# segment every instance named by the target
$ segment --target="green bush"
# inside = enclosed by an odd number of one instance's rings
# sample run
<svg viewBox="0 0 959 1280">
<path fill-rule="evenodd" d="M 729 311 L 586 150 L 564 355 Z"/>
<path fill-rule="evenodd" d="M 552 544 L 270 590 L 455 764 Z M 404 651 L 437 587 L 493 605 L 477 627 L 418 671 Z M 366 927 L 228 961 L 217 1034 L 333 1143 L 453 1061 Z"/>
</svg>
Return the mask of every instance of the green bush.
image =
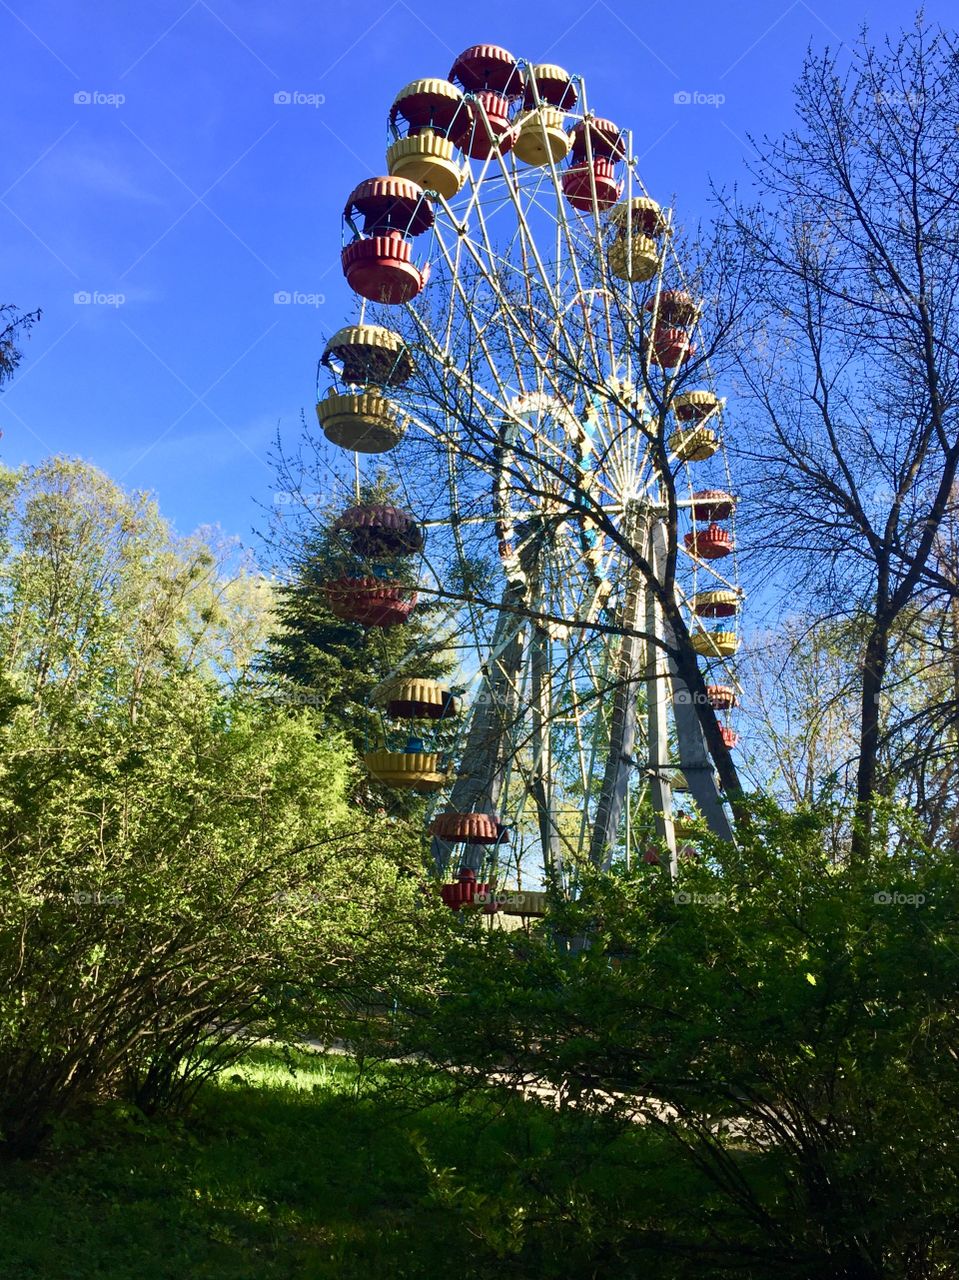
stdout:
<svg viewBox="0 0 959 1280">
<path fill-rule="evenodd" d="M 587 1230 L 596 1252 L 612 1251 L 622 1264 L 647 1249 L 687 1260 L 684 1274 L 819 1277 L 937 1276 L 959 1267 L 959 1143 L 952 1120 L 959 1110 L 959 872 L 953 851 L 925 848 L 902 815 L 888 815 L 893 847 L 876 844 L 869 859 L 852 866 L 825 853 L 830 814 L 783 814 L 770 805 L 757 805 L 755 832 L 737 848 L 703 837 L 703 857 L 684 862 L 676 884 L 663 866 L 643 866 L 631 876 L 602 875 L 582 868 L 583 892 L 578 902 L 554 910 L 548 929 L 526 935 L 465 929 L 448 956 L 444 997 L 410 1012 L 406 1042 L 475 1084 L 535 1082 L 561 1105 L 611 1124 L 652 1126 L 671 1150 L 664 1178 L 703 1176 L 712 1187 L 709 1213 L 679 1196 L 632 1204 L 550 1177 L 530 1200 L 522 1256 L 546 1244 L 539 1234 L 568 1235 L 570 1250 Z M 607 1158 L 573 1140 L 566 1155 L 585 1175 Z M 587 937 L 586 949 L 565 951 L 562 937 Z M 508 1195 L 498 1217 L 517 1207 Z"/>
<path fill-rule="evenodd" d="M 53 1122 L 81 1097 L 104 1092 L 127 1094 L 146 1112 L 180 1105 L 251 1036 L 291 1037 L 335 1028 L 344 1008 L 380 1000 L 428 964 L 425 937 L 440 913 L 425 910 L 415 882 L 397 872 L 405 856 L 417 858 L 417 842 L 401 821 L 376 821 L 348 808 L 352 755 L 337 738 L 319 740 L 311 716 L 254 699 L 238 672 L 223 674 L 225 616 L 217 567 L 208 547 L 176 541 L 145 499 L 125 497 L 97 473 L 73 463 L 58 462 L 7 479 L 0 567 L 0 649 L 4 662 L 0 712 L 0 1129 L 8 1151 L 35 1149 Z"/>
</svg>

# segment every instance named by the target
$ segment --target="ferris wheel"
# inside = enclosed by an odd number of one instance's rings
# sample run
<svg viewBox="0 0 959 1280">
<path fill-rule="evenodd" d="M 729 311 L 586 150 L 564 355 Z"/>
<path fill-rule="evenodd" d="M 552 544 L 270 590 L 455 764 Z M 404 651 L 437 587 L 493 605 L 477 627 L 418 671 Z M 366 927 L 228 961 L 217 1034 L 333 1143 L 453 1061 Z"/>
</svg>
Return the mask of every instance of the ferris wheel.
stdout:
<svg viewBox="0 0 959 1280">
<path fill-rule="evenodd" d="M 731 717 L 741 694 L 734 668 L 742 594 L 737 581 L 732 485 L 724 448 L 724 403 L 711 388 L 708 363 L 699 355 L 702 308 L 675 252 L 672 215 L 639 182 L 631 132 L 591 112 L 584 81 L 558 66 L 528 63 L 493 45 L 476 45 L 457 57 L 447 78 L 416 79 L 398 92 L 388 113 L 387 175 L 365 179 L 348 195 L 342 269 L 359 302 L 359 315 L 325 344 L 317 417 L 328 441 L 364 460 L 389 452 L 406 505 L 355 503 L 337 522 L 354 567 L 327 587 L 328 604 L 338 616 L 371 627 L 403 626 L 420 596 L 441 604 L 434 642 L 457 662 L 448 686 L 416 674 L 424 649 L 414 646 L 372 696 L 382 714 L 382 738 L 364 758 L 381 783 L 428 793 L 433 855 L 450 906 L 490 901 L 491 886 L 515 890 L 518 914 L 538 914 L 542 895 L 523 893 L 518 878 L 535 856 L 548 883 L 568 886 L 579 860 L 669 862 L 694 852 L 698 820 L 728 838 L 730 827 L 703 734 L 703 710 L 673 657 L 682 631 L 705 667 L 705 697 L 729 749 L 738 741 Z"/>
</svg>

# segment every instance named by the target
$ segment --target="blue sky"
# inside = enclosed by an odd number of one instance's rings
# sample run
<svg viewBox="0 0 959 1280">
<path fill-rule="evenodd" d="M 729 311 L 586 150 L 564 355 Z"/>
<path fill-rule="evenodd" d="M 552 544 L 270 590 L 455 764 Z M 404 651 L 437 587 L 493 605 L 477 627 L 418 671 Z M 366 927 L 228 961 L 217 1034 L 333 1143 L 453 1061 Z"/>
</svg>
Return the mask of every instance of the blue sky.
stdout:
<svg viewBox="0 0 959 1280">
<path fill-rule="evenodd" d="M 405 0 L 344 4 L 244 4 L 237 0 L 161 0 L 139 7 L 113 0 L 82 6 L 47 0 L 0 0 L 0 43 L 6 125 L 0 165 L 0 299 L 44 311 L 15 382 L 0 398 L 3 458 L 10 466 L 58 452 L 84 456 L 130 488 L 151 489 L 181 533 L 211 522 L 248 542 L 265 521 L 257 503 L 271 503 L 270 444 L 277 427 L 294 443 L 302 408 L 313 423 L 315 365 L 325 337 L 354 315 L 354 304 L 339 271 L 340 211 L 356 181 L 384 170 L 386 116 L 396 89 L 420 75 L 446 75 L 454 56 L 471 43 L 502 43 L 518 57 L 559 63 L 586 78 L 592 109 L 634 130 L 646 187 L 690 222 L 706 211 L 709 182 L 744 181 L 748 133 L 777 132 L 791 120 L 791 90 L 806 46 L 851 42 L 865 21 L 877 37 L 912 20 L 909 5 L 858 0 L 624 5 L 568 0 L 545 4 L 489 3 L 482 18 L 469 6 L 415 8 Z M 952 6 L 938 0 L 925 6 L 928 19 L 948 22 Z M 683 91 L 723 100 L 717 105 L 676 104 Z M 277 304 L 276 293 L 301 294 L 301 303 Z"/>
</svg>

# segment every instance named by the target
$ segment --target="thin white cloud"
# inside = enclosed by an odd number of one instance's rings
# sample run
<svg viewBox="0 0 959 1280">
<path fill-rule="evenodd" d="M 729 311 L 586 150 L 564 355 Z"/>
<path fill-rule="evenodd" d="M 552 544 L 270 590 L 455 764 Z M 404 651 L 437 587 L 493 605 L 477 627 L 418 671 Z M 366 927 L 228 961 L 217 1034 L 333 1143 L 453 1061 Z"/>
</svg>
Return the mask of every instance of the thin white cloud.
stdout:
<svg viewBox="0 0 959 1280">
<path fill-rule="evenodd" d="M 264 417 L 241 427 L 228 427 L 216 424 L 201 429 L 172 433 L 160 439 L 149 449 L 148 462 L 141 445 L 109 451 L 98 463 L 110 474 L 128 476 L 124 483 L 132 484 L 143 483 L 148 472 L 153 485 L 171 469 L 181 470 L 185 465 L 193 477 L 199 474 L 210 475 L 234 465 L 238 459 L 249 459 L 251 453 L 265 461 L 275 438 L 276 417 Z M 202 415 L 206 411 L 199 404 L 191 409 L 191 414 Z M 144 466 L 137 471 L 142 457 Z"/>
<path fill-rule="evenodd" d="M 45 182 L 72 193 L 88 193 L 99 198 L 109 198 L 155 205 L 165 204 L 164 200 L 140 182 L 129 160 L 119 157 L 115 146 L 100 146 L 88 139 L 77 144 L 62 146 L 47 159 L 42 171 Z"/>
</svg>

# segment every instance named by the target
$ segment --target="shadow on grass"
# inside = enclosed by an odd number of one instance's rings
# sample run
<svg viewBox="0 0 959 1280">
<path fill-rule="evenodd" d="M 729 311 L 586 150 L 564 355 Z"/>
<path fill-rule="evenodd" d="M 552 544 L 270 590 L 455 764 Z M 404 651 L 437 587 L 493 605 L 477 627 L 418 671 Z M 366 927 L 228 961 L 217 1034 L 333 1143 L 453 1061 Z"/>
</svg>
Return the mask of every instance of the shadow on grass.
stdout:
<svg viewBox="0 0 959 1280">
<path fill-rule="evenodd" d="M 404 1113 L 385 1100 L 401 1091 L 403 1067 L 381 1068 L 372 1090 L 350 1060 L 260 1050 L 205 1091 L 187 1126 L 148 1121 L 124 1108 L 103 1108 L 66 1127 L 40 1162 L 0 1167 L 0 1276 L 49 1280 L 279 1280 L 419 1280 L 521 1276 L 622 1278 L 646 1273 L 647 1263 L 623 1266 L 636 1242 L 616 1231 L 617 1205 L 634 1221 L 637 1199 L 660 1204 L 693 1192 L 659 1137 L 646 1131 L 623 1139 L 516 1098 L 501 1105 L 442 1101 Z M 660 1266 L 657 1276 L 686 1274 Z M 582 1163 L 602 1151 L 592 1171 Z"/>
</svg>

